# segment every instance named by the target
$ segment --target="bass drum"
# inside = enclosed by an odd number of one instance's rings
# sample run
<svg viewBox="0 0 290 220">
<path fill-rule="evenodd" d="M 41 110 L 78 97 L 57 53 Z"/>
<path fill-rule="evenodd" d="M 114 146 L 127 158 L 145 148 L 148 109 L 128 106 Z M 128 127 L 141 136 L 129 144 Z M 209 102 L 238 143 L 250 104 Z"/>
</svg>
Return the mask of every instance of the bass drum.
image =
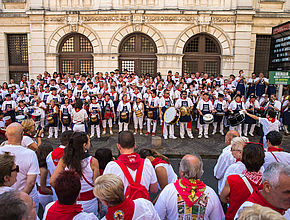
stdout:
<svg viewBox="0 0 290 220">
<path fill-rule="evenodd" d="M 203 120 L 205 124 L 210 124 L 214 122 L 214 116 L 211 114 L 206 114 L 203 116 Z"/>
<path fill-rule="evenodd" d="M 180 111 L 174 107 L 169 107 L 169 108 L 165 110 L 163 117 L 164 122 L 168 124 L 175 124 L 179 121 L 180 117 Z"/>
<path fill-rule="evenodd" d="M 245 121 L 245 117 L 244 114 L 243 114 L 239 112 L 228 116 L 228 124 L 233 127 L 234 126 L 235 126 L 239 125 Z"/>
</svg>

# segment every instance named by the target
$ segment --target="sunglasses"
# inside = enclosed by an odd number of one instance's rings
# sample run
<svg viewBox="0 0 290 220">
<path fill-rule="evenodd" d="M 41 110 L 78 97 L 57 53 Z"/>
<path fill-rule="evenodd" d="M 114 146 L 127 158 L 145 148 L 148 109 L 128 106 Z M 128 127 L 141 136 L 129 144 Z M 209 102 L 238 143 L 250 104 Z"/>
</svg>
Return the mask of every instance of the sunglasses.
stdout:
<svg viewBox="0 0 290 220">
<path fill-rule="evenodd" d="M 11 172 L 15 172 L 19 173 L 19 166 L 17 164 L 16 167 L 17 168 L 11 169 Z"/>
</svg>

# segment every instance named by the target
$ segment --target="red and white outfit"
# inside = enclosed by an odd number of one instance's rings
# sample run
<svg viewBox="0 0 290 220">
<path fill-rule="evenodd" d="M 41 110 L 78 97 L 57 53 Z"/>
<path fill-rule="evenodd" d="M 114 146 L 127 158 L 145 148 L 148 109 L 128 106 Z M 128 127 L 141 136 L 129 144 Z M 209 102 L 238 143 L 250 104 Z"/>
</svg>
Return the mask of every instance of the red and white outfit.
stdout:
<svg viewBox="0 0 290 220">
<path fill-rule="evenodd" d="M 234 112 L 238 112 L 240 110 L 244 110 L 245 108 L 244 103 L 242 102 L 237 103 L 236 100 L 233 100 L 228 107 L 228 108 Z M 230 130 L 234 130 L 238 131 L 241 136 L 242 134 L 242 123 L 236 126 L 230 126 Z"/>
<path fill-rule="evenodd" d="M 119 118 L 119 132 L 123 131 L 123 127 L 124 127 L 124 131 L 128 131 L 129 119 L 129 117 L 128 119 L 130 113 L 132 112 L 130 103 L 129 101 L 125 102 L 124 101 L 120 101 L 117 108 L 117 112 L 118 112 L 120 117 Z M 127 114 L 127 120 L 121 122 L 121 114 L 122 112 L 126 112 Z"/>
<path fill-rule="evenodd" d="M 157 112 L 155 113 L 156 115 L 156 119 L 154 119 L 154 115 L 153 114 L 153 119 L 151 119 L 147 117 L 147 132 L 150 133 L 151 131 L 151 123 L 153 123 L 152 134 L 154 133 L 155 136 L 157 124 L 157 117 L 158 119 L 157 115 L 159 104 L 159 98 L 157 96 L 153 98 L 151 95 L 148 99 L 148 105 L 149 109 L 150 109 L 149 105 L 150 106 L 154 107 L 153 111 Z"/>
<path fill-rule="evenodd" d="M 46 109 L 46 104 L 42 101 L 38 102 L 40 103 L 35 102 L 34 104 L 35 110 L 34 109 L 35 113 L 39 113 L 41 117 L 40 120 L 40 124 L 42 128 L 44 128 L 45 122 L 45 110 L 43 109 Z M 38 126 L 37 124 L 36 126 Z"/>
<path fill-rule="evenodd" d="M 265 152 L 264 164 L 263 166 L 265 170 L 270 164 L 274 162 L 283 163 L 289 165 L 290 165 L 290 153 L 286 152 L 283 152 L 284 150 L 281 151 L 277 149 L 274 150 L 270 149 L 274 147 L 270 147 L 266 150 L 268 150 L 268 152 Z"/>
<path fill-rule="evenodd" d="M 133 113 L 134 111 L 133 116 L 134 128 L 137 129 L 138 129 L 138 124 L 140 129 L 142 132 L 143 126 L 143 118 L 144 114 L 143 110 L 144 104 L 141 102 L 138 103 L 134 102 L 133 107 Z M 136 111 L 140 111 L 139 110 L 141 111 L 142 115 L 141 117 L 137 117 L 136 115 Z"/>
<path fill-rule="evenodd" d="M 279 131 L 280 121 L 277 120 L 272 118 L 266 119 L 268 118 L 259 118 L 259 122 L 263 127 L 263 134 L 264 132 L 263 140 L 264 148 L 267 149 L 267 144 L 266 135 L 271 131 Z"/>
<path fill-rule="evenodd" d="M 85 132 L 85 119 L 88 118 L 87 111 L 84 109 L 79 109 L 81 110 L 73 108 L 72 111 L 72 119 L 73 127 L 73 131 L 76 131 Z"/>
<path fill-rule="evenodd" d="M 113 124 L 113 113 L 112 109 L 114 108 L 114 104 L 112 100 L 110 99 L 107 101 L 105 98 L 103 102 L 102 101 L 103 106 L 102 106 L 104 113 L 104 118 L 102 118 L 102 125 L 105 130 L 107 123 L 108 121 L 109 128 L 112 128 Z M 106 116 L 106 112 L 110 112 L 111 116 L 112 117 L 107 118 Z M 117 97 L 117 93 L 115 93 L 111 95 L 115 96 L 114 97 L 114 99 L 116 95 Z"/>
<path fill-rule="evenodd" d="M 168 128 L 166 127 L 169 127 L 169 138 L 177 139 L 176 138 L 174 135 L 174 125 L 172 124 L 168 124 L 163 121 L 162 126 L 162 131 L 164 139 L 167 139 L 168 137 Z M 174 105 L 174 104 L 171 98 L 169 97 L 167 98 L 164 96 L 160 98 L 159 104 L 159 108 L 161 108 L 163 114 L 165 113 L 165 110 Z M 163 108 L 164 110 L 162 110 Z M 161 116 L 163 117 L 163 115 Z"/>
<path fill-rule="evenodd" d="M 58 125 L 57 120 L 57 106 L 55 105 L 53 106 L 49 105 L 49 113 L 53 114 L 54 122 L 54 124 L 53 125 L 49 127 L 49 134 L 48 138 L 51 138 L 53 135 L 54 132 L 54 137 L 57 138 L 58 138 L 58 130 L 57 123 Z"/>
<path fill-rule="evenodd" d="M 99 103 L 91 103 L 89 106 L 89 111 L 92 115 L 92 113 L 97 115 L 98 117 L 99 122 L 100 120 L 100 116 L 101 108 Z M 92 138 L 95 134 L 95 130 L 96 130 L 97 136 L 97 138 L 100 138 L 100 123 L 95 123 L 97 124 L 91 124 L 91 136 Z"/>
<path fill-rule="evenodd" d="M 53 200 L 53 195 L 47 194 L 41 191 L 40 184 L 40 175 L 38 175 L 36 181 L 36 182 L 38 186 L 38 193 L 39 203 L 43 206 L 41 207 L 45 208 L 47 204 L 51 203 Z M 47 188 L 53 189 L 52 188 L 49 184 L 49 180 L 51 176 L 49 172 L 46 179 L 46 184 Z"/>
</svg>

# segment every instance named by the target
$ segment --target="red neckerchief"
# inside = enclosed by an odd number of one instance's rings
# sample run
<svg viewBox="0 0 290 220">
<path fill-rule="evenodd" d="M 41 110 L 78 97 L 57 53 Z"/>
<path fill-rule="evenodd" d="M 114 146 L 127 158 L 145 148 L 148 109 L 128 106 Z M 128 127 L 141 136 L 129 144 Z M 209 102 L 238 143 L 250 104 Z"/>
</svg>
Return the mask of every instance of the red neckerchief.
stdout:
<svg viewBox="0 0 290 220">
<path fill-rule="evenodd" d="M 123 99 L 123 103 L 124 105 L 128 103 L 130 101 L 124 101 Z"/>
<path fill-rule="evenodd" d="M 204 99 L 202 100 L 205 102 L 211 101 L 208 99 L 207 101 Z"/>
<path fill-rule="evenodd" d="M 203 194 L 206 188 L 206 186 L 203 182 L 198 179 L 194 180 L 193 179 L 189 179 L 181 178 L 183 179 L 178 179 L 174 184 L 175 187 L 179 194 L 187 205 L 187 206 L 192 207 Z"/>
<path fill-rule="evenodd" d="M 157 157 L 151 162 L 153 166 L 154 167 L 159 164 L 164 163 L 162 164 L 167 164 L 169 163 L 164 160 L 158 157 Z"/>
<path fill-rule="evenodd" d="M 270 118 L 269 116 L 268 121 L 271 121 L 269 122 L 274 123 L 276 119 L 274 118 Z"/>
<path fill-rule="evenodd" d="M 53 220 L 57 219 L 66 220 L 71 220 L 77 215 L 82 212 L 83 209 L 81 204 L 65 205 L 60 204 L 57 199 L 57 201 L 47 210 L 46 220 Z"/>
<path fill-rule="evenodd" d="M 71 93 L 70 97 L 68 94 L 67 97 L 68 99 L 72 98 L 73 95 Z"/>
<path fill-rule="evenodd" d="M 259 204 L 259 205 L 273 209 L 273 210 L 278 212 L 282 215 L 284 215 L 287 210 L 288 209 L 279 209 L 273 206 L 264 199 L 264 197 L 263 197 L 258 189 L 255 189 L 253 193 L 251 194 L 247 200 L 247 201 L 251 202 L 255 204 Z"/>
<path fill-rule="evenodd" d="M 78 112 L 82 109 L 76 108 L 75 111 Z"/>
<path fill-rule="evenodd" d="M 272 147 L 268 147 L 267 151 L 270 152 L 278 152 L 285 151 L 285 150 L 279 147 L 275 146 L 270 146 Z"/>
<path fill-rule="evenodd" d="M 239 102 L 235 100 L 235 102 L 240 104 L 241 102 L 240 100 Z"/>
<path fill-rule="evenodd" d="M 137 170 L 140 165 L 141 160 L 140 155 L 134 152 L 135 153 L 127 154 L 121 154 L 118 158 L 119 162 L 120 161 L 129 168 L 134 171 Z"/>
<path fill-rule="evenodd" d="M 39 106 L 42 102 L 41 100 L 38 104 L 37 102 L 37 107 L 39 107 Z"/>
<path fill-rule="evenodd" d="M 57 166 L 59 161 L 62 157 L 64 152 L 64 149 L 60 147 L 59 147 L 55 149 L 54 149 L 51 154 L 52 160 L 55 166 Z"/>
<path fill-rule="evenodd" d="M 128 199 L 125 199 L 122 203 L 116 206 L 110 207 L 108 207 L 108 211 L 106 215 L 106 219 L 109 220 L 114 220 L 119 219 L 126 220 L 130 220 L 132 219 L 134 214 L 135 204 L 132 200 Z"/>
<path fill-rule="evenodd" d="M 249 180 L 262 189 L 262 173 L 260 171 L 256 172 L 250 172 L 246 170 L 241 173 L 244 174 L 247 178 Z"/>
</svg>

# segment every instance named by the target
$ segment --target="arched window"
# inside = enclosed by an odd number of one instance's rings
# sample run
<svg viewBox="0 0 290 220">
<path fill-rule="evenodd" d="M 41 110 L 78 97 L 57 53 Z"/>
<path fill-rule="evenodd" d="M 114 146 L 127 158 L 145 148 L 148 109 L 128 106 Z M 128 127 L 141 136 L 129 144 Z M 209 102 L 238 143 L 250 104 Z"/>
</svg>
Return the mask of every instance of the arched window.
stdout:
<svg viewBox="0 0 290 220">
<path fill-rule="evenodd" d="M 198 72 L 203 72 L 211 74 L 215 74 L 220 73 L 220 60 L 221 50 L 219 44 L 216 39 L 207 34 L 197 34 L 190 38 L 186 43 L 184 47 L 183 68 L 183 72 L 191 73 Z"/>
<path fill-rule="evenodd" d="M 119 57 L 119 68 L 123 71 L 126 69 L 129 73 L 134 72 L 139 75 L 148 73 L 151 74 L 156 74 L 157 68 L 157 58 L 155 54 L 157 53 L 157 49 L 155 44 L 153 40 L 148 36 L 142 33 L 134 33 L 125 37 L 120 44 L 119 49 L 120 56 Z"/>
<path fill-rule="evenodd" d="M 88 74 L 89 73 L 93 73 L 93 55 L 92 57 L 93 49 L 91 43 L 87 37 L 83 35 L 76 33 L 66 35 L 60 44 L 59 51 L 59 62 L 60 72 L 63 73 L 76 73 L 76 72 Z"/>
</svg>

